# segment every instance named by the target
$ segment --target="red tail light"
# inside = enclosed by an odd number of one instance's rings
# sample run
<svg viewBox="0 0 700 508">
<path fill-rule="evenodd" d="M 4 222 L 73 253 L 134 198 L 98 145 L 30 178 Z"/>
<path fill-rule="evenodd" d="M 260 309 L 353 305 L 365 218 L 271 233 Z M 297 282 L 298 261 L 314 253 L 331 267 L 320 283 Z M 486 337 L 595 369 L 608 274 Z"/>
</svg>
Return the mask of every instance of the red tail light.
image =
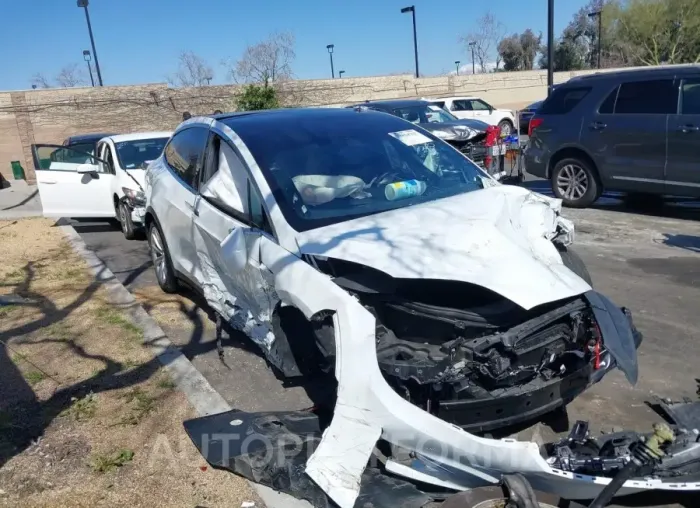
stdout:
<svg viewBox="0 0 700 508">
<path fill-rule="evenodd" d="M 543 119 L 542 118 L 532 117 L 529 123 L 528 134 L 529 137 L 532 136 L 533 131 L 543 123 Z"/>
</svg>

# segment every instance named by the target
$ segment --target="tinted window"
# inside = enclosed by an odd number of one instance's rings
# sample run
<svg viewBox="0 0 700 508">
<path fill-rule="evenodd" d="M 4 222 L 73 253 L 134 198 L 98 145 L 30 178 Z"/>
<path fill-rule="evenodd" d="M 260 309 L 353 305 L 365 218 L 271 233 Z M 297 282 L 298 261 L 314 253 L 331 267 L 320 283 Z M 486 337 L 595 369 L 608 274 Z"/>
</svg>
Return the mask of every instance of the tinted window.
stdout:
<svg viewBox="0 0 700 508">
<path fill-rule="evenodd" d="M 187 184 L 194 187 L 194 180 L 202 163 L 205 146 L 208 136 L 208 130 L 200 127 L 191 127 L 176 134 L 171 140 L 165 148 L 164 153 L 166 161 L 179 177 Z"/>
<path fill-rule="evenodd" d="M 117 152 L 116 154 L 122 169 L 146 169 L 149 163 L 158 158 L 161 154 L 169 138 L 153 138 L 148 139 L 124 141 L 115 143 Z"/>
<path fill-rule="evenodd" d="M 62 147 L 58 148 L 52 145 L 47 146 L 37 145 L 34 154 L 36 158 L 37 169 L 63 171 L 77 171 L 78 166 L 85 164 L 91 164 L 97 167 L 98 163 L 91 154 L 84 152 L 78 151 L 72 148 Z"/>
<path fill-rule="evenodd" d="M 684 80 L 682 88 L 682 107 L 681 114 L 685 114 L 696 115 L 700 114 L 700 78 L 696 78 L 692 79 L 688 79 Z"/>
<path fill-rule="evenodd" d="M 471 106 L 469 102 L 470 101 L 460 100 L 455 100 L 453 103 L 451 110 L 456 111 L 462 111 L 471 110 Z"/>
<path fill-rule="evenodd" d="M 615 114 L 675 114 L 677 109 L 677 88 L 675 88 L 672 79 L 657 80 L 623 83 L 620 87 L 615 106 Z"/>
<path fill-rule="evenodd" d="M 488 104 L 480 100 L 472 100 L 468 102 L 472 103 L 471 104 L 471 109 L 478 111 L 489 110 L 490 108 Z"/>
<path fill-rule="evenodd" d="M 618 92 L 619 87 L 616 86 L 610 93 L 606 98 L 601 105 L 599 109 L 599 114 L 612 114 L 614 111 L 615 104 Z"/>
<path fill-rule="evenodd" d="M 445 102 L 443 101 L 436 101 L 431 103 L 441 108 L 444 108 L 445 106 Z"/>
<path fill-rule="evenodd" d="M 69 145 L 71 149 L 82 152 L 88 153 L 92 155 L 94 155 L 95 143 L 93 142 L 88 142 L 86 143 L 81 143 L 71 144 Z"/>
<path fill-rule="evenodd" d="M 219 151 L 221 144 L 220 138 L 213 133 L 210 137 L 207 147 L 204 160 L 204 164 L 200 179 L 200 186 L 203 185 L 211 179 L 218 170 L 219 166 Z"/>
<path fill-rule="evenodd" d="M 112 153 L 112 151 L 109 145 L 106 145 L 105 156 L 106 168 L 109 173 L 113 174 L 115 173 L 114 166 L 114 159 Z"/>
<path fill-rule="evenodd" d="M 565 114 L 571 111 L 590 91 L 591 87 L 566 87 L 564 88 L 558 88 L 554 89 L 550 96 L 544 101 L 537 114 Z"/>
</svg>

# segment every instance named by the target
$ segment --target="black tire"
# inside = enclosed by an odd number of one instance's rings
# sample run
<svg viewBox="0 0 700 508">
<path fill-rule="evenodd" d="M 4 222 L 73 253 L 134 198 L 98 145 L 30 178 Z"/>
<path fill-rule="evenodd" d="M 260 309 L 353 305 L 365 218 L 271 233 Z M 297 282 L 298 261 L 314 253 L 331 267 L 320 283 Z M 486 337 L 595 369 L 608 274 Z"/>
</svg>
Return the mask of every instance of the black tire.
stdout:
<svg viewBox="0 0 700 508">
<path fill-rule="evenodd" d="M 122 200 L 119 205 L 119 217 L 121 225 L 121 229 L 124 235 L 127 240 L 132 240 L 136 238 L 136 229 L 133 222 L 131 218 L 131 211 L 126 201 Z"/>
<path fill-rule="evenodd" d="M 441 508 L 499 508 L 505 506 L 505 500 L 502 488 L 497 486 L 488 486 L 476 488 L 453 495 L 449 497 L 441 504 Z M 560 497 L 552 494 L 535 491 L 536 498 L 539 503 L 541 508 L 557 508 L 561 507 L 578 508 L 584 508 L 584 506 L 577 503 L 564 500 Z"/>
<path fill-rule="evenodd" d="M 178 283 L 172 263 L 167 244 L 161 230 L 154 221 L 150 226 L 148 232 L 148 237 L 149 249 L 156 274 L 157 281 L 162 290 L 167 293 L 175 293 L 178 288 Z"/>
<path fill-rule="evenodd" d="M 580 277 L 592 287 L 592 279 L 588 270 L 585 264 L 578 254 L 570 247 L 563 247 L 559 246 L 558 248 L 564 265 Z"/>
<path fill-rule="evenodd" d="M 566 158 L 558 161 L 553 170 L 550 178 L 553 192 L 556 197 L 562 200 L 564 206 L 575 208 L 586 208 L 596 201 L 602 192 L 602 188 L 599 182 L 597 175 L 589 162 L 582 159 L 574 158 Z"/>
<path fill-rule="evenodd" d="M 514 125 L 510 120 L 506 119 L 499 121 L 498 127 L 501 129 L 501 134 L 503 134 L 504 130 L 504 128 L 508 128 L 508 133 L 504 135 L 507 136 L 514 133 L 515 128 L 514 130 Z"/>
</svg>

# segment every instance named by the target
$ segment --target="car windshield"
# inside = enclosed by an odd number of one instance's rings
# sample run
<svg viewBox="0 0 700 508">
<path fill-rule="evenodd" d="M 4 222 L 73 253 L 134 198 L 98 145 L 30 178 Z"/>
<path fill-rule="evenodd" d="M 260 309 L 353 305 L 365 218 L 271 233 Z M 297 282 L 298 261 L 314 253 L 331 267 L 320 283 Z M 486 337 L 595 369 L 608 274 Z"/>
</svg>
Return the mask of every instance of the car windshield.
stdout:
<svg viewBox="0 0 700 508">
<path fill-rule="evenodd" d="M 472 162 L 452 147 L 429 133 L 391 115 L 365 111 L 348 114 L 300 112 L 296 115 L 279 116 L 262 122 L 253 115 L 225 121 L 242 139 L 261 168 L 286 219 L 299 232 L 364 216 L 415 205 L 482 189 L 493 181 Z"/>
<path fill-rule="evenodd" d="M 124 141 L 115 143 L 119 164 L 122 169 L 145 169 L 149 163 L 160 156 L 169 138 L 158 138 Z"/>
<path fill-rule="evenodd" d="M 442 123 L 455 121 L 457 118 L 439 106 L 434 104 L 426 104 L 399 108 L 395 108 L 393 112 L 395 115 L 400 117 L 413 123 Z"/>
</svg>

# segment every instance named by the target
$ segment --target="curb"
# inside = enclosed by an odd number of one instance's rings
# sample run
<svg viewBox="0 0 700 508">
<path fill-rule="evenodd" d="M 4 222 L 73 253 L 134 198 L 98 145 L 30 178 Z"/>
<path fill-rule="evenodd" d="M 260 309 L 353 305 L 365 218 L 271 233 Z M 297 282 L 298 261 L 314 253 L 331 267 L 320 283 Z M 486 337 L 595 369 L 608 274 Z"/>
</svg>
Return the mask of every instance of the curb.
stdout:
<svg viewBox="0 0 700 508">
<path fill-rule="evenodd" d="M 209 383 L 205 378 L 169 339 L 159 325 L 145 310 L 95 253 L 89 250 L 77 231 L 64 219 L 60 219 L 57 223 L 73 248 L 85 261 L 97 281 L 101 282 L 108 294 L 111 304 L 120 306 L 121 310 L 126 313 L 130 320 L 142 330 L 144 335 L 144 343 L 148 344 L 157 356 L 159 361 L 168 371 L 178 389 L 183 392 L 199 416 L 224 412 L 232 409 L 226 401 Z M 256 483 L 248 481 L 249 485 L 253 488 L 268 508 L 310 508 L 310 504 Z"/>
</svg>

